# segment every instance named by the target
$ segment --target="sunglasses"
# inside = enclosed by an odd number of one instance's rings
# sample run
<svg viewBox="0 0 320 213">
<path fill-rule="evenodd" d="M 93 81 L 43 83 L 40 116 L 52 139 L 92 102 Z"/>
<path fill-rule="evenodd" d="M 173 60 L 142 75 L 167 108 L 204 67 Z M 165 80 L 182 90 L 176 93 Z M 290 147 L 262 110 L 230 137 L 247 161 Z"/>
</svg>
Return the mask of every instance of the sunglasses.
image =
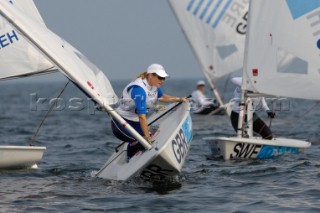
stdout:
<svg viewBox="0 0 320 213">
<path fill-rule="evenodd" d="M 158 80 L 163 80 L 163 81 L 167 78 L 159 76 L 156 74 L 152 74 L 155 76 L 157 76 Z"/>
</svg>

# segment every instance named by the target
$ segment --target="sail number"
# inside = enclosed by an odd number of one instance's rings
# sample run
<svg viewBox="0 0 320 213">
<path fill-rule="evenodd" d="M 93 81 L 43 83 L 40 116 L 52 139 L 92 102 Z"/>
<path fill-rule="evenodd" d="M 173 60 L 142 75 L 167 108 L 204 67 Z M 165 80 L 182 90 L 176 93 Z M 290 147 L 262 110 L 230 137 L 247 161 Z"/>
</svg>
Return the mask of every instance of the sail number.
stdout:
<svg viewBox="0 0 320 213">
<path fill-rule="evenodd" d="M 15 30 L 12 30 L 12 32 L 10 32 L 0 35 L 0 49 L 2 49 L 10 45 L 11 44 L 15 43 L 14 42 L 19 40 L 19 38 Z"/>
<path fill-rule="evenodd" d="M 230 154 L 230 159 L 243 158 L 255 158 L 258 154 L 260 152 L 262 145 L 252 144 L 242 143 L 238 143 L 234 146 L 233 153 Z"/>
<path fill-rule="evenodd" d="M 188 151 L 188 146 L 184 133 L 182 129 L 180 129 L 178 133 L 172 141 L 172 144 L 173 152 L 177 161 L 179 164 L 181 163 L 183 159 L 186 155 Z"/>
<path fill-rule="evenodd" d="M 246 34 L 247 23 L 248 19 L 248 12 L 246 12 L 242 19 L 242 21 L 237 25 L 236 30 L 239 34 L 243 35 Z"/>
</svg>

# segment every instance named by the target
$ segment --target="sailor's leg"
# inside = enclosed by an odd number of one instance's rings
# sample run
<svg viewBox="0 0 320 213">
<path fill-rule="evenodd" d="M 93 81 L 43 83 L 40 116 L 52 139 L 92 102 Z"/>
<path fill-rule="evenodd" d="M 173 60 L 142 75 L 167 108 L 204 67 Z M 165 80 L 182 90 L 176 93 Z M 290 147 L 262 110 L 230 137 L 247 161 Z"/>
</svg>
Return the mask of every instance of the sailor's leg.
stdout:
<svg viewBox="0 0 320 213">
<path fill-rule="evenodd" d="M 126 142 L 134 141 L 135 140 L 127 130 L 120 124 L 117 121 L 113 120 L 111 122 L 111 126 L 113 134 L 120 140 Z"/>
<path fill-rule="evenodd" d="M 266 139 L 271 140 L 273 138 L 271 130 L 269 128 L 265 122 L 261 119 L 254 113 L 253 116 L 253 128 L 254 132 L 255 132 L 261 135 L 263 139 Z"/>
<path fill-rule="evenodd" d="M 237 113 L 233 111 L 232 110 L 230 118 L 231 122 L 232 125 L 235 131 L 237 132 L 238 126 L 239 113 Z"/>
</svg>

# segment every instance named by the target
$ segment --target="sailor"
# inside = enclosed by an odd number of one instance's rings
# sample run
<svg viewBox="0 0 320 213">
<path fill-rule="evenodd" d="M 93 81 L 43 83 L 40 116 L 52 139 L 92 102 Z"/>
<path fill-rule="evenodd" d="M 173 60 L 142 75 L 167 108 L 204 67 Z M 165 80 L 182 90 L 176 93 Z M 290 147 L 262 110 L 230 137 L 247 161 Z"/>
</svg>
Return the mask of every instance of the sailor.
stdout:
<svg viewBox="0 0 320 213">
<path fill-rule="evenodd" d="M 205 92 L 205 82 L 201 80 L 199 80 L 196 85 L 196 91 L 195 89 L 192 93 L 192 107 L 194 111 L 194 113 L 205 114 L 207 114 L 218 107 L 216 103 L 214 103 L 212 99 L 206 97 Z"/>
<path fill-rule="evenodd" d="M 158 100 L 164 102 L 184 102 L 188 100 L 184 97 L 176 97 L 168 95 L 163 93 L 162 89 L 160 88 L 168 75 L 162 65 L 158 64 L 153 64 L 148 67 L 146 71 L 140 74 L 134 81 L 129 84 L 124 88 L 122 97 L 120 101 L 120 105 L 117 109 L 117 112 L 140 134 L 150 143 L 152 143 L 152 138 L 149 131 L 147 121 L 147 114 L 149 109 L 155 106 Z M 112 120 L 112 130 L 114 135 L 119 139 L 125 142 L 129 142 L 127 150 L 127 155 L 129 160 L 133 156 L 140 150 L 144 150 L 143 146 L 139 144 L 136 140 L 121 124 L 114 120 Z"/>
<path fill-rule="evenodd" d="M 232 108 L 231 117 L 230 115 L 232 125 L 235 131 L 237 132 L 238 127 L 238 123 L 240 108 L 241 91 L 242 79 L 241 77 L 235 77 L 230 80 L 237 86 L 234 91 L 234 95 Z M 273 137 L 272 133 L 270 129 L 263 120 L 259 118 L 255 112 L 253 114 L 253 131 L 261 135 L 263 139 L 266 139 L 271 140 Z M 269 108 L 264 97 L 260 97 L 256 98 L 252 98 L 253 106 L 254 111 L 255 111 L 262 108 L 262 109 L 266 111 L 268 115 L 268 117 L 273 118 L 275 117 L 275 112 L 269 109 Z"/>
</svg>

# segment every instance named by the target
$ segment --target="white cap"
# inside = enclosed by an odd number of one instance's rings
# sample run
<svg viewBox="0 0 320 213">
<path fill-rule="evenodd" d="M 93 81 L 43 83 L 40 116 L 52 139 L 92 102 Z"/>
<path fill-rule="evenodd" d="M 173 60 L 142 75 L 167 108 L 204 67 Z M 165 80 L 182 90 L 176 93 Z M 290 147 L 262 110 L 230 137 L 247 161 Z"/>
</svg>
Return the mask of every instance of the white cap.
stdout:
<svg viewBox="0 0 320 213">
<path fill-rule="evenodd" d="M 201 80 L 200 79 L 197 83 L 197 86 L 203 86 L 201 85 L 205 86 L 205 82 Z"/>
<path fill-rule="evenodd" d="M 158 64 L 154 64 L 150 65 L 147 69 L 147 73 L 156 73 L 158 76 L 163 77 L 168 77 L 168 75 L 164 69 L 162 65 Z"/>
</svg>

